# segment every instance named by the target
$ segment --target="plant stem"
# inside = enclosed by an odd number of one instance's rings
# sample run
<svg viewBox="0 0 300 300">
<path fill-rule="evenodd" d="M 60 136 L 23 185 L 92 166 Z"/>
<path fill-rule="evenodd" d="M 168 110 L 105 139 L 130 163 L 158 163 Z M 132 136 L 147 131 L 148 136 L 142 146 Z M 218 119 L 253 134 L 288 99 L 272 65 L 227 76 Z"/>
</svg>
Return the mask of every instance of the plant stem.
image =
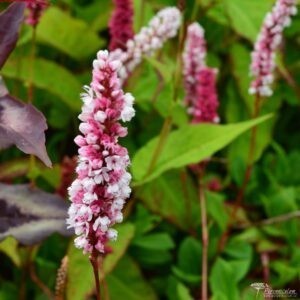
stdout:
<svg viewBox="0 0 300 300">
<path fill-rule="evenodd" d="M 255 227 L 266 226 L 280 223 L 285 222 L 291 220 L 295 218 L 300 218 L 300 211 L 296 211 L 289 213 L 282 215 L 281 215 L 267 219 L 260 221 L 248 224 L 238 226 L 237 228 L 240 229 L 244 229 L 255 226 Z"/>
<path fill-rule="evenodd" d="M 98 255 L 98 254 L 96 250 L 93 250 L 93 251 L 89 258 L 93 269 L 94 277 L 96 288 L 96 298 L 97 300 L 101 300 L 100 280 L 99 273 Z"/>
<path fill-rule="evenodd" d="M 239 191 L 236 201 L 232 215 L 232 219 L 235 219 L 237 211 L 243 200 L 246 188 L 248 184 L 251 177 L 252 170 L 254 157 L 255 153 L 256 144 L 257 130 L 257 126 L 254 126 L 251 130 L 251 134 L 250 141 L 248 157 L 247 165 L 245 174 L 242 186 L 240 190 Z M 254 119 L 259 116 L 260 107 L 259 109 L 260 102 L 260 98 L 261 97 L 257 96 L 255 102 L 255 106 L 254 110 L 253 119 Z"/>
<path fill-rule="evenodd" d="M 34 72 L 34 64 L 36 52 L 36 27 L 33 27 L 31 45 L 30 64 L 29 74 L 28 83 L 28 103 L 32 103 L 33 101 L 33 96 L 34 88 L 33 84 Z"/>
<path fill-rule="evenodd" d="M 227 228 L 221 237 L 219 244 L 219 251 L 220 253 L 223 249 L 229 236 L 231 229 L 233 223 L 236 218 L 237 213 L 239 208 L 242 204 L 247 186 L 250 180 L 252 172 L 253 164 L 255 153 L 257 133 L 257 126 L 254 126 L 251 130 L 250 142 L 249 146 L 248 159 L 243 181 L 241 188 L 239 189 L 237 197 L 230 215 L 229 220 L 230 223 L 228 224 Z M 254 119 L 259 116 L 260 110 L 260 105 L 261 99 L 259 95 L 256 95 L 254 110 L 253 114 L 252 119 Z"/>
<path fill-rule="evenodd" d="M 208 293 L 207 289 L 208 283 L 208 252 L 209 236 L 207 222 L 207 212 L 206 208 L 205 189 L 203 184 L 202 183 L 202 174 L 200 174 L 199 179 L 199 196 L 201 211 L 201 216 L 202 238 L 202 274 L 201 295 L 202 295 L 201 299 L 203 300 L 207 300 L 208 298 Z"/>
<path fill-rule="evenodd" d="M 165 120 L 162 129 L 160 133 L 159 140 L 156 148 L 150 162 L 149 167 L 146 173 L 146 176 L 150 174 L 155 166 L 156 163 L 162 151 L 172 126 L 172 117 L 171 112 L 170 110 L 170 114 Z M 176 57 L 176 66 L 174 76 L 174 80 L 173 103 L 176 103 L 178 96 L 180 84 L 181 70 L 181 55 L 184 42 L 184 24 L 182 23 L 179 34 L 179 40 L 177 52 Z"/>
<path fill-rule="evenodd" d="M 34 26 L 32 30 L 31 50 L 30 59 L 29 73 L 28 84 L 27 99 L 28 103 L 33 104 L 34 90 L 33 80 L 34 76 L 34 66 L 36 51 L 36 27 Z M 36 160 L 34 155 L 30 154 L 29 174 L 31 174 L 30 182 L 32 187 L 34 187 L 35 183 L 34 176 L 33 171 L 34 173 L 36 162 Z"/>
<path fill-rule="evenodd" d="M 165 119 L 165 120 L 160 134 L 158 143 L 150 162 L 149 167 L 147 173 L 147 175 L 151 173 L 162 151 L 166 141 L 168 135 L 171 128 L 172 122 L 172 117 L 170 116 Z"/>
</svg>

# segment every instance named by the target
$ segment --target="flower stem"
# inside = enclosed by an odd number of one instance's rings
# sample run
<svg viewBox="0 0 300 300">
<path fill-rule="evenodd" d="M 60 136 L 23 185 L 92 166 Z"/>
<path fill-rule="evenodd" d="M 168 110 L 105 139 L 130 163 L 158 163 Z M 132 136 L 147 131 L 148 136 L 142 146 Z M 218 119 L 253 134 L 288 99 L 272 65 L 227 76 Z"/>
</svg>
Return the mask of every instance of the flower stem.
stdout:
<svg viewBox="0 0 300 300">
<path fill-rule="evenodd" d="M 171 128 L 172 122 L 172 117 L 170 116 L 165 119 L 165 120 L 160 134 L 158 143 L 150 162 L 149 167 L 147 173 L 148 176 L 152 171 L 162 151 L 166 141 L 168 135 Z"/>
<path fill-rule="evenodd" d="M 150 162 L 149 167 L 147 171 L 146 176 L 150 174 L 153 170 L 158 159 L 162 151 L 170 131 L 172 126 L 172 115 L 170 111 L 170 115 L 165 119 L 162 129 L 160 133 L 159 140 L 156 148 Z M 173 98 L 173 103 L 176 103 L 178 95 L 178 90 L 180 85 L 181 67 L 181 53 L 183 45 L 184 37 L 184 25 L 182 24 L 181 28 L 180 28 L 178 49 L 177 50 L 176 67 L 174 75 L 174 79 L 175 85 L 174 83 Z"/>
<path fill-rule="evenodd" d="M 201 299 L 203 300 L 207 300 L 208 298 L 208 252 L 209 236 L 207 222 L 207 212 L 206 205 L 205 190 L 204 186 L 202 182 L 202 174 L 200 174 L 199 177 L 199 196 L 201 212 L 201 216 L 202 238 L 202 273 L 201 294 Z"/>
<path fill-rule="evenodd" d="M 247 186 L 250 180 L 252 172 L 255 153 L 257 134 L 257 126 L 254 126 L 251 130 L 250 142 L 249 147 L 247 164 L 242 185 L 238 193 L 235 203 L 229 218 L 230 223 L 229 223 L 227 228 L 223 234 L 220 240 L 219 245 L 219 251 L 221 252 L 225 245 L 230 233 L 232 225 L 235 219 L 239 208 L 242 204 Z M 255 101 L 254 110 L 253 114 L 252 119 L 254 119 L 259 116 L 261 99 L 257 94 Z"/>
<path fill-rule="evenodd" d="M 34 64 L 36 53 L 36 27 L 33 27 L 31 43 L 31 48 L 30 61 L 30 65 L 28 83 L 28 103 L 32 103 L 33 101 L 33 96 L 34 88 L 33 84 L 34 72 Z"/>
<path fill-rule="evenodd" d="M 249 147 L 248 160 L 245 174 L 242 186 L 239 192 L 236 200 L 236 204 L 234 208 L 232 217 L 235 219 L 238 208 L 241 204 L 243 200 L 245 192 L 247 185 L 248 184 L 251 177 L 255 152 L 256 145 L 257 131 L 257 126 L 254 126 L 251 130 L 250 144 Z M 255 102 L 255 106 L 254 110 L 253 119 L 254 119 L 259 116 L 260 106 L 259 108 L 260 102 L 260 98 L 261 97 L 257 96 Z"/>
<path fill-rule="evenodd" d="M 27 100 L 29 104 L 33 104 L 34 90 L 33 80 L 34 76 L 34 66 L 36 51 L 36 27 L 34 26 L 32 30 L 31 49 L 30 59 L 29 74 L 28 83 Z M 35 173 L 34 175 L 35 170 L 36 160 L 34 155 L 30 154 L 29 172 L 30 176 L 30 181 L 32 188 L 35 184 Z"/>
<path fill-rule="evenodd" d="M 96 298 L 97 300 L 101 300 L 100 280 L 99 273 L 98 255 L 98 254 L 95 249 L 93 251 L 89 258 L 93 269 L 94 277 L 96 288 Z"/>
</svg>

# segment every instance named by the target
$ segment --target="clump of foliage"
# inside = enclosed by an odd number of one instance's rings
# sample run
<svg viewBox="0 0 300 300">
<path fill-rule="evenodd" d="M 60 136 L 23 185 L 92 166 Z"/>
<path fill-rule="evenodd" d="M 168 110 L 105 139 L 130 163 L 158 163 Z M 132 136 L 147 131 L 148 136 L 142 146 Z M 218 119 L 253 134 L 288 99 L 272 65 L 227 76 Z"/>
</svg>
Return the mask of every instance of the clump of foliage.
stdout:
<svg viewBox="0 0 300 300">
<path fill-rule="evenodd" d="M 0 299 L 92 299 L 131 300 L 250 299 L 263 299 L 265 290 L 289 289 L 299 296 L 299 251 L 300 184 L 300 146 L 298 117 L 300 100 L 299 44 L 300 20 L 293 5 L 300 4 L 293 0 L 214 0 L 192 1 L 155 0 L 145 1 L 77 0 L 48 2 L 43 0 L 30 0 L 0 5 L 0 249 Z M 103 211 L 100 204 L 91 217 L 86 209 L 87 195 L 78 195 L 78 180 L 69 192 L 73 203 L 71 213 L 68 190 L 75 178 L 75 169 L 80 180 L 92 176 L 85 172 L 85 158 L 94 157 L 87 145 L 114 144 L 114 151 L 101 150 L 105 164 L 100 166 L 102 173 L 93 173 L 92 197 L 105 197 L 108 204 Z M 122 197 L 111 187 L 102 188 L 113 168 L 117 183 L 124 174 L 125 182 Z M 65 224 L 67 218 L 77 234 L 76 246 L 90 253 L 91 267 L 88 256 L 74 246 L 74 231 Z M 79 128 L 84 137 L 76 138 L 81 159 L 78 165 L 78 150 L 74 140 Z M 133 116 L 133 96 L 135 113 L 126 131 L 118 122 L 129 121 Z M 82 110 L 81 92 L 92 80 L 91 87 L 86 87 L 87 94 L 82 95 L 85 105 Z M 108 131 L 113 136 L 123 138 L 107 142 Z M 97 106 L 98 112 L 90 116 L 90 107 Z M 103 96 L 110 111 L 103 109 Z M 77 210 L 78 196 L 83 210 Z M 114 152 L 114 159 L 104 159 Z M 132 175 L 131 194 L 128 185 Z M 96 120 L 92 127 L 85 125 Z M 118 152 L 124 159 L 121 164 Z M 91 100 L 100 101 L 92 105 Z M 108 48 L 113 52 L 101 51 Z"/>
</svg>

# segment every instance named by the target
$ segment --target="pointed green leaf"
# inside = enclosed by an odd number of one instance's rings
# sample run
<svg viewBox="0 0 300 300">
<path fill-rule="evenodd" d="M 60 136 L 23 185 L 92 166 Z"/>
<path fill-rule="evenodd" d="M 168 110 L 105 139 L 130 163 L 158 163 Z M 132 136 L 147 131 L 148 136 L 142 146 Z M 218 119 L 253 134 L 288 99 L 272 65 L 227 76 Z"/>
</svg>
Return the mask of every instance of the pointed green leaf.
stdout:
<svg viewBox="0 0 300 300">
<path fill-rule="evenodd" d="M 57 7 L 49 7 L 42 17 L 38 27 L 37 28 L 37 37 L 39 41 L 55 48 L 63 52 L 73 58 L 79 60 L 93 55 L 104 45 L 104 41 L 83 21 L 72 17 Z"/>
<path fill-rule="evenodd" d="M 79 111 L 81 106 L 80 96 L 81 88 L 81 84 L 73 74 L 63 67 L 53 62 L 40 58 L 34 60 L 33 71 L 33 84 L 37 87 L 48 91 L 61 98 L 66 105 L 74 111 Z M 26 83 L 30 77 L 31 61 L 29 58 L 23 58 L 20 64 L 17 59 L 8 61 L 2 71 L 3 75 L 12 78 L 22 81 Z"/>
<path fill-rule="evenodd" d="M 151 181 L 158 176 L 168 170 L 181 167 L 198 162 L 212 155 L 226 146 L 239 135 L 253 127 L 269 119 L 272 115 L 268 115 L 250 121 L 226 125 L 214 125 L 210 124 L 190 125 L 184 126 L 170 133 L 167 139 L 155 166 L 150 174 L 147 174 L 152 157 L 158 142 L 158 137 L 154 138 L 145 146 L 139 150 L 133 160 L 132 167 L 132 172 L 135 179 L 139 184 Z"/>
</svg>

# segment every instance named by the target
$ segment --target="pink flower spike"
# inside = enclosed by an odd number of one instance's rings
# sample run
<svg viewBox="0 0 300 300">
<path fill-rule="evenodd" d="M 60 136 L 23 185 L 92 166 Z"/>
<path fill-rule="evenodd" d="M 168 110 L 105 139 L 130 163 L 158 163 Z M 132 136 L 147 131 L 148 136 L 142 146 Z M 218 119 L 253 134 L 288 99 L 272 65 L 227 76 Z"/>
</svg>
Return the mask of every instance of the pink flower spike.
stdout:
<svg viewBox="0 0 300 300">
<path fill-rule="evenodd" d="M 167 40 L 176 36 L 178 30 L 181 23 L 181 12 L 175 7 L 170 7 L 160 10 L 150 21 L 148 27 L 143 27 L 140 32 L 131 39 L 128 40 L 126 44 L 126 50 L 118 48 L 111 52 L 111 58 L 121 61 L 122 65 L 118 72 L 118 73 L 123 84 L 133 71 L 141 62 L 143 56 L 151 56 L 156 50 L 160 49 Z"/>
<path fill-rule="evenodd" d="M 41 16 L 44 11 L 49 5 L 47 0 L 26 0 L 26 5 L 29 11 L 28 15 L 25 21 L 28 24 L 34 27 L 36 27 L 39 22 Z"/>
<path fill-rule="evenodd" d="M 193 117 L 192 122 L 195 123 L 219 123 L 219 117 L 217 111 L 219 104 L 218 97 L 216 89 L 216 78 L 218 71 L 215 69 L 206 67 L 201 69 L 198 75 L 197 86 L 197 98 L 195 102 L 190 106 L 189 111 Z"/>
<path fill-rule="evenodd" d="M 283 30 L 291 24 L 291 17 L 297 13 L 296 0 L 277 0 L 277 1 L 272 10 L 266 16 L 260 32 L 257 38 L 252 55 L 252 60 L 250 70 L 250 72 L 253 78 L 249 92 L 251 94 L 255 94 L 264 97 L 271 96 L 273 92 L 271 86 L 274 80 L 273 73 L 275 66 L 275 59 L 276 53 L 281 43 L 283 35 Z"/>
<path fill-rule="evenodd" d="M 206 66 L 206 42 L 204 36 L 204 29 L 197 23 L 193 23 L 188 27 L 183 56 L 183 76 L 186 95 L 185 98 L 185 104 L 188 109 L 188 113 L 191 114 L 193 123 L 219 123 L 219 117 L 217 111 L 219 104 L 216 86 L 216 78 L 218 71 L 217 69 L 210 68 Z"/>
<path fill-rule="evenodd" d="M 130 163 L 127 149 L 118 144 L 118 139 L 127 134 L 127 129 L 121 126 L 120 121 L 130 121 L 135 113 L 133 106 L 134 99 L 131 94 L 124 94 L 121 88 L 120 81 L 117 75 L 117 70 L 120 65 L 120 61 L 112 60 L 107 51 L 98 51 L 97 60 L 93 62 L 93 77 L 91 85 L 85 87 L 85 92 L 81 95 L 83 102 L 81 117 L 84 121 L 79 126 L 82 135 L 76 136 L 75 141 L 79 148 L 78 165 L 76 169 L 77 177 L 68 190 L 70 199 L 72 203 L 69 209 L 67 223 L 70 228 L 74 228 L 76 233 L 75 246 L 82 249 L 85 254 L 96 250 L 103 253 L 106 251 L 105 243 L 109 240 L 116 240 L 117 232 L 111 228 L 116 223 L 121 222 L 123 218 L 122 211 L 123 206 L 131 191 L 129 184 L 132 177 L 126 170 Z"/>
<path fill-rule="evenodd" d="M 111 19 L 109 23 L 110 38 L 109 50 L 112 51 L 118 48 L 126 51 L 126 44 L 128 40 L 133 38 L 134 34 L 133 27 L 133 6 L 131 0 L 114 0 L 115 9 L 114 10 Z"/>
<path fill-rule="evenodd" d="M 186 92 L 186 104 L 194 102 L 197 98 L 197 89 L 199 73 L 202 68 L 206 66 L 205 60 L 206 56 L 206 42 L 204 36 L 204 30 L 201 25 L 195 22 L 190 25 L 187 30 L 187 34 L 183 56 L 183 70 L 184 84 Z"/>
</svg>

